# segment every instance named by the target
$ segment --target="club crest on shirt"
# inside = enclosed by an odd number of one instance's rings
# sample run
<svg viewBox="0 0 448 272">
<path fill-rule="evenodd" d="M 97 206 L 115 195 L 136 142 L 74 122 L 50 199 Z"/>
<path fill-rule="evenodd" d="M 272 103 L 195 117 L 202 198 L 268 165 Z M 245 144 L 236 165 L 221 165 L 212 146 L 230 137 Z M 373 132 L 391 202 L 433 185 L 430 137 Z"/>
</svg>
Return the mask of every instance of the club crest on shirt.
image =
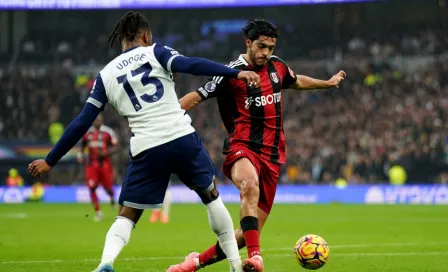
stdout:
<svg viewBox="0 0 448 272">
<path fill-rule="evenodd" d="M 270 76 L 273 82 L 278 83 L 279 83 L 279 79 L 276 72 L 272 72 L 271 74 L 270 72 Z"/>
</svg>

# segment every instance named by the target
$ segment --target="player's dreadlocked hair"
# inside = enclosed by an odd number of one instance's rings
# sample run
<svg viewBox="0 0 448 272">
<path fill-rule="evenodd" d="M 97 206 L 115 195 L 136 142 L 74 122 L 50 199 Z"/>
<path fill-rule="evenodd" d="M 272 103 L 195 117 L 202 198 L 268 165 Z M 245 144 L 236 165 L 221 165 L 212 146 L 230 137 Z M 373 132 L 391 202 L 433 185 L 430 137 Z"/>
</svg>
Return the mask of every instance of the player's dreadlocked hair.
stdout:
<svg viewBox="0 0 448 272">
<path fill-rule="evenodd" d="M 145 18 L 145 17 L 138 12 L 134 12 L 130 11 L 125 14 L 118 22 L 115 28 L 109 38 L 108 42 L 109 42 L 112 47 L 117 38 L 120 43 L 124 38 L 128 41 L 133 41 L 137 35 L 141 30 L 145 30 L 149 31 L 150 30 L 148 21 Z"/>
<path fill-rule="evenodd" d="M 262 19 L 253 19 L 249 20 L 247 25 L 243 28 L 242 27 L 242 31 L 245 37 L 246 38 L 252 41 L 253 41 L 257 39 L 261 36 L 265 36 L 273 38 L 278 38 L 279 36 L 279 32 L 276 26 L 273 25 L 273 24 L 266 20 Z"/>
</svg>

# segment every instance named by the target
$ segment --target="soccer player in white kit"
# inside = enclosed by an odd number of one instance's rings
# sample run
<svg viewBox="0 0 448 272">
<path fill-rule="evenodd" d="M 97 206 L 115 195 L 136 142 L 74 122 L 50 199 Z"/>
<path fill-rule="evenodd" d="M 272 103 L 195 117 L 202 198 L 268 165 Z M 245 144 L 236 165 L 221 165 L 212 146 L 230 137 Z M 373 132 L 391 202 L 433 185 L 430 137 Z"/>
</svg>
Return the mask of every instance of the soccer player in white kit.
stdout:
<svg viewBox="0 0 448 272">
<path fill-rule="evenodd" d="M 145 209 L 161 208 L 169 181 L 170 175 L 174 173 L 190 188 L 196 192 L 206 206 L 210 225 L 229 261 L 231 271 L 242 271 L 241 262 L 236 241 L 234 235 L 233 222 L 219 195 L 214 183 L 215 171 L 213 164 L 199 137 L 192 126 L 190 117 L 181 108 L 174 88 L 173 73 L 177 72 L 208 76 L 224 76 L 236 78 L 246 81 L 249 87 L 257 87 L 261 78 L 255 73 L 250 71 L 240 71 L 200 58 L 189 58 L 168 47 L 152 43 L 152 37 L 148 22 L 139 12 L 128 12 L 120 19 L 109 40 L 112 44 L 117 39 L 121 43 L 122 53 L 102 69 L 97 77 L 92 91 L 82 112 L 68 127 L 59 141 L 44 160 L 36 160 L 29 165 L 29 173 L 36 177 L 49 171 L 84 135 L 98 115 L 104 108 L 106 103 L 110 103 L 120 114 L 128 119 L 132 134 L 130 141 L 130 160 L 119 199 L 120 209 L 117 217 L 107 234 L 101 262 L 95 272 L 114 272 L 113 263 L 129 240 L 132 231 Z"/>
</svg>

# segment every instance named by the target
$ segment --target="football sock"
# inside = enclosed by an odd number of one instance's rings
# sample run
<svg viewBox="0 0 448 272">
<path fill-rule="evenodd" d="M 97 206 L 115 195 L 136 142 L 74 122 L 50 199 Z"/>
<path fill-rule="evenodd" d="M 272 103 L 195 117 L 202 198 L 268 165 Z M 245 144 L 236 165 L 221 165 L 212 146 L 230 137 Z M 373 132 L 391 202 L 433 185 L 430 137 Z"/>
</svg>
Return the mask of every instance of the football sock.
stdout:
<svg viewBox="0 0 448 272">
<path fill-rule="evenodd" d="M 242 271 L 242 264 L 238 249 L 237 243 L 234 232 L 232 219 L 221 198 L 219 196 L 217 199 L 206 205 L 208 214 L 209 222 L 211 227 L 213 231 L 217 234 L 220 247 L 227 257 L 231 267 L 236 271 Z"/>
<path fill-rule="evenodd" d="M 242 218 L 240 222 L 247 248 L 248 253 L 248 257 L 250 258 L 256 255 L 261 255 L 260 252 L 259 232 L 258 229 L 258 218 L 251 216 L 246 216 Z"/>
<path fill-rule="evenodd" d="M 171 194 L 169 190 L 167 190 L 165 196 L 162 207 L 162 213 L 167 216 L 169 216 L 171 204 Z"/>
<path fill-rule="evenodd" d="M 93 207 L 96 212 L 98 212 L 100 209 L 98 197 L 96 193 L 96 189 L 90 189 L 90 193 L 91 201 Z"/>
<path fill-rule="evenodd" d="M 221 248 L 218 241 L 217 243 L 206 250 L 198 256 L 197 261 L 197 267 L 201 267 L 201 268 L 221 261 L 227 258 L 225 254 Z M 245 247 L 245 244 L 241 245 L 238 245 L 239 250 L 240 249 Z"/>
<path fill-rule="evenodd" d="M 100 266 L 104 264 L 113 264 L 113 263 L 121 251 L 128 242 L 130 238 L 131 232 L 135 225 L 130 219 L 124 217 L 118 216 L 116 220 L 112 225 L 107 234 L 104 248 Z"/>
<path fill-rule="evenodd" d="M 218 243 L 214 245 L 209 248 L 200 254 L 197 259 L 198 263 L 197 262 L 197 267 L 204 267 L 212 264 L 222 260 L 226 258 L 226 256 L 222 250 L 219 246 L 219 242 L 216 242 Z M 220 250 L 219 254 L 218 252 L 218 247 Z M 219 259 L 219 260 L 216 259 L 220 258 Z"/>
</svg>

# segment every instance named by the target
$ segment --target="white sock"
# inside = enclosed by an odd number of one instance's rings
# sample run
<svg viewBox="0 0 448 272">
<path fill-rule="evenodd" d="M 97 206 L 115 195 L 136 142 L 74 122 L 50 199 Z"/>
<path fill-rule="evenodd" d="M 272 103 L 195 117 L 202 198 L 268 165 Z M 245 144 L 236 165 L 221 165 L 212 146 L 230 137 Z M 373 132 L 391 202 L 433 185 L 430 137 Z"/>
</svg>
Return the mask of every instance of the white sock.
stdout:
<svg viewBox="0 0 448 272">
<path fill-rule="evenodd" d="M 217 199 L 210 203 L 206 205 L 208 213 L 209 222 L 211 227 L 218 237 L 219 244 L 223 251 L 226 255 L 231 267 L 231 271 L 242 272 L 242 267 L 241 256 L 240 258 L 237 242 L 235 238 L 234 228 L 232 219 L 221 198 L 219 196 Z"/>
<path fill-rule="evenodd" d="M 116 220 L 112 225 L 109 230 L 106 236 L 106 239 L 102 257 L 100 266 L 104 264 L 113 264 L 115 260 L 121 251 L 124 247 L 129 241 L 132 229 L 134 228 L 134 223 L 129 219 L 124 217 L 118 216 Z"/>
<path fill-rule="evenodd" d="M 171 204 L 171 200 L 172 200 L 171 194 L 169 190 L 167 190 L 165 196 L 162 207 L 162 213 L 168 216 L 169 216 Z"/>
</svg>

